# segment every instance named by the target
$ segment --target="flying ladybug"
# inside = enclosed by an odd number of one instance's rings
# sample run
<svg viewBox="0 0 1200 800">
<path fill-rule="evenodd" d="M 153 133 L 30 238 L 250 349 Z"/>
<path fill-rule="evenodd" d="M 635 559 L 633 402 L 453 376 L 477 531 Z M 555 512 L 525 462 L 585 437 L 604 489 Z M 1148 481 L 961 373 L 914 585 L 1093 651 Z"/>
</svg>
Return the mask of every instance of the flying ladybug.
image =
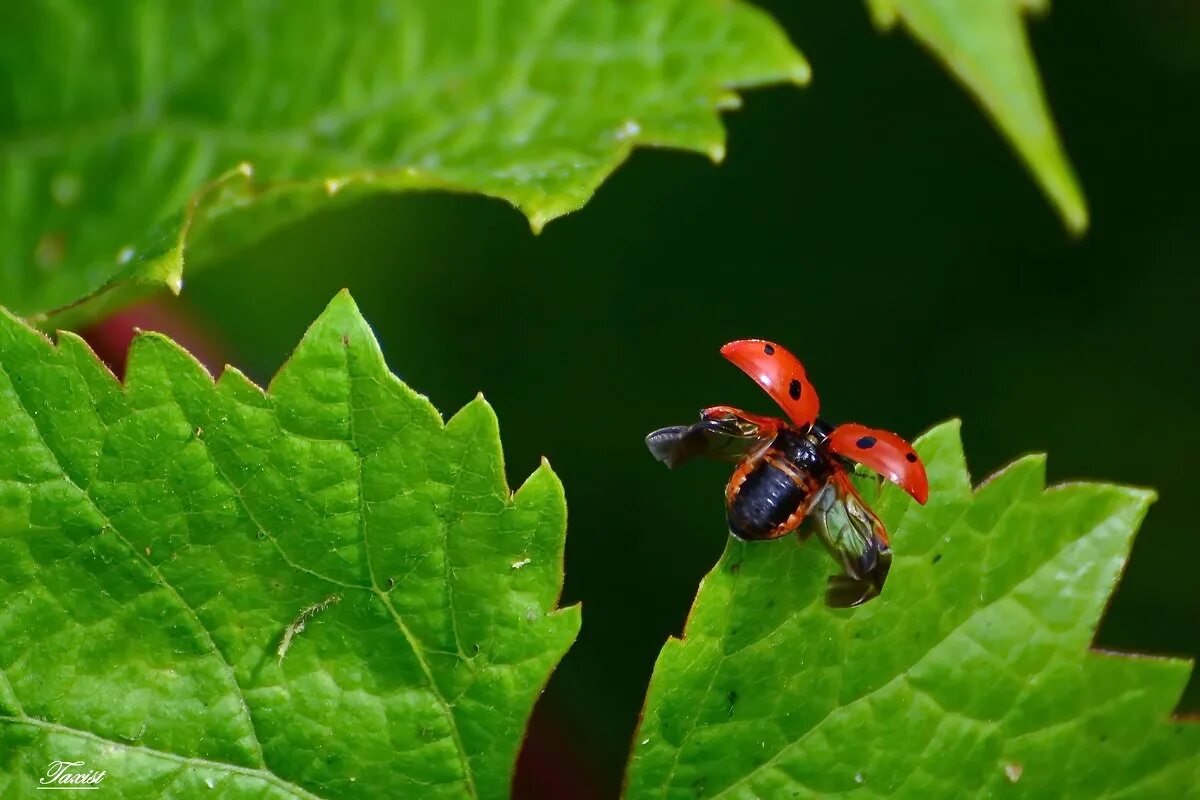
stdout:
<svg viewBox="0 0 1200 800">
<path fill-rule="evenodd" d="M 885 527 L 858 492 L 849 475 L 857 462 L 902 488 L 922 505 L 929 495 L 925 466 L 910 444 L 895 434 L 853 423 L 833 426 L 818 417 L 819 398 L 798 358 L 776 343 L 757 339 L 729 342 L 720 352 L 764 389 L 786 413 L 788 420 L 755 415 L 733 407 L 715 406 L 702 410 L 699 421 L 691 425 L 667 427 L 648 434 L 646 444 L 656 458 L 672 468 L 700 456 L 738 463 L 724 491 L 730 533 L 740 540 L 771 540 L 798 530 L 803 540 L 815 533 L 844 572 L 829 578 L 825 603 L 834 608 L 854 607 L 879 595 L 893 560 Z"/>
</svg>

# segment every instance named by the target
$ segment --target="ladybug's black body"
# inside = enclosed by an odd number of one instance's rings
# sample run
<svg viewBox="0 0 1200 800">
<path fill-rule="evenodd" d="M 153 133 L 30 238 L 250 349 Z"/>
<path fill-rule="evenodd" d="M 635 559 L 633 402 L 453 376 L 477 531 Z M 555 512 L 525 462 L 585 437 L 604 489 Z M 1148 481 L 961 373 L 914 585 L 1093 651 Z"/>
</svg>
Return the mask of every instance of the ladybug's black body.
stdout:
<svg viewBox="0 0 1200 800">
<path fill-rule="evenodd" d="M 787 349 L 766 340 L 749 339 L 730 342 L 720 352 L 746 373 L 786 411 L 788 420 L 756 415 L 730 406 L 712 406 L 701 410 L 699 422 L 654 430 L 646 438 L 646 445 L 656 458 L 672 468 L 701 456 L 737 463 L 725 491 L 727 519 L 731 534 L 740 540 L 771 540 L 795 531 L 803 538 L 815 535 L 838 563 L 842 573 L 829 578 L 825 600 L 831 607 L 844 608 L 858 605 L 880 594 L 892 560 L 886 528 L 855 487 L 851 477 L 857 463 L 906 490 L 917 502 L 925 504 L 929 489 L 925 467 L 911 445 L 895 434 L 854 423 L 833 426 L 818 417 L 819 400 L 802 364 Z"/>
<path fill-rule="evenodd" d="M 745 461 L 735 473 L 727 490 L 727 517 L 731 532 L 741 540 L 758 540 L 777 538 L 792 530 L 813 495 L 824 483 L 829 471 L 828 456 L 822 453 L 815 437 L 786 429 L 780 431 L 762 453 Z"/>
<path fill-rule="evenodd" d="M 730 532 L 741 540 L 759 540 L 777 538 L 778 533 L 795 512 L 805 506 L 811 493 L 808 484 L 788 471 L 764 460 L 747 474 L 728 505 L 727 516 Z"/>
</svg>

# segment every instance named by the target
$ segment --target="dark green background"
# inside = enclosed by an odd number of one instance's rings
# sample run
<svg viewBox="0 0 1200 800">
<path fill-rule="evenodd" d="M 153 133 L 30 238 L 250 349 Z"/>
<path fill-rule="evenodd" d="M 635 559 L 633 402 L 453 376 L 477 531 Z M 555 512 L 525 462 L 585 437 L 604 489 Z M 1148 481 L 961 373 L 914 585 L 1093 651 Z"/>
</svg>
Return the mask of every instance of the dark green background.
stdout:
<svg viewBox="0 0 1200 800">
<path fill-rule="evenodd" d="M 1072 241 L 996 131 L 947 74 L 903 35 L 877 36 L 860 4 L 776 2 L 773 9 L 814 65 L 813 87 L 751 92 L 742 111 L 728 116 L 729 158 L 718 168 L 695 156 L 642 150 L 583 209 L 534 238 L 520 215 L 494 201 L 444 195 L 385 197 L 306 221 L 216 270 L 189 279 L 183 300 L 219 337 L 230 359 L 266 381 L 336 289 L 348 286 L 377 331 L 393 369 L 449 414 L 482 389 L 499 413 L 514 486 L 547 454 L 566 484 L 570 509 L 565 602 L 585 604 L 583 634 L 555 676 L 540 713 L 554 743 L 568 742 L 600 796 L 614 794 L 650 669 L 664 638 L 679 633 L 697 583 L 725 546 L 721 490 L 728 469 L 708 463 L 670 474 L 647 455 L 641 437 L 652 428 L 691 420 L 702 405 L 729 403 L 770 414 L 771 401 L 715 352 L 728 339 L 755 336 L 782 341 L 804 359 L 830 419 L 860 421 L 911 436 L 949 416 L 963 417 L 967 454 L 978 480 L 1023 452 L 1048 451 L 1051 480 L 1096 479 L 1154 486 L 1160 491 L 1098 643 L 1165 653 L 1200 654 L 1200 531 L 1195 523 L 1200 283 L 1200 157 L 1200 7 L 1190 1 L 1060 3 L 1032 32 L 1047 91 L 1092 207 L 1092 230 Z"/>
</svg>

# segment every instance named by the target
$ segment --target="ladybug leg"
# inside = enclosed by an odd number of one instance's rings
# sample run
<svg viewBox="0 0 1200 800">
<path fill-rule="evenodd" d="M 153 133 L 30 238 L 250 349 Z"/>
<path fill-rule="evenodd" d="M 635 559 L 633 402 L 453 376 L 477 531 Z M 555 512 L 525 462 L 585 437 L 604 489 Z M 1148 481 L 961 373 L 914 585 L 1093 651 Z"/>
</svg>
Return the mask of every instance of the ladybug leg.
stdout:
<svg viewBox="0 0 1200 800">
<path fill-rule="evenodd" d="M 802 527 L 807 515 L 807 508 L 802 506 L 792 514 L 772 532 L 771 538 L 779 538 L 788 534 L 794 531 L 798 531 Z M 798 546 L 804 543 L 808 537 L 804 534 L 798 534 L 796 541 Z"/>
<path fill-rule="evenodd" d="M 818 517 L 820 507 L 827 484 L 821 484 L 813 481 L 811 488 L 811 494 L 799 513 L 801 517 L 796 527 L 797 535 L 797 545 L 803 545 L 820 532 L 821 521 Z"/>
<path fill-rule="evenodd" d="M 813 522 L 807 515 L 807 509 L 805 509 L 805 517 L 801 521 L 797 529 L 797 546 L 802 545 L 809 541 L 816 533 L 816 526 Z"/>
</svg>

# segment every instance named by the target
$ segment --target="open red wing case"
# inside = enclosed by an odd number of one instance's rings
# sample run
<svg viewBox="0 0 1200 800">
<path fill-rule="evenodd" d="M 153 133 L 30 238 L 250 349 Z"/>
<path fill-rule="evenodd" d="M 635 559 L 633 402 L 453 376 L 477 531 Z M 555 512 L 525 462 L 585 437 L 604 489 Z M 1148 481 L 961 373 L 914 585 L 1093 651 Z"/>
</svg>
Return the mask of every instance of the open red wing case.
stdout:
<svg viewBox="0 0 1200 800">
<path fill-rule="evenodd" d="M 749 339 L 730 342 L 721 348 L 721 353 L 748 375 L 775 400 L 797 427 L 803 430 L 810 426 L 816 418 L 819 410 L 819 401 L 816 391 L 808 379 L 804 367 L 794 355 L 779 345 L 765 340 Z"/>
<path fill-rule="evenodd" d="M 827 444 L 829 450 L 866 466 L 903 489 L 922 505 L 928 499 L 928 479 L 924 465 L 909 443 L 894 433 L 871 428 L 855 423 L 840 425 L 830 434 Z"/>
</svg>

